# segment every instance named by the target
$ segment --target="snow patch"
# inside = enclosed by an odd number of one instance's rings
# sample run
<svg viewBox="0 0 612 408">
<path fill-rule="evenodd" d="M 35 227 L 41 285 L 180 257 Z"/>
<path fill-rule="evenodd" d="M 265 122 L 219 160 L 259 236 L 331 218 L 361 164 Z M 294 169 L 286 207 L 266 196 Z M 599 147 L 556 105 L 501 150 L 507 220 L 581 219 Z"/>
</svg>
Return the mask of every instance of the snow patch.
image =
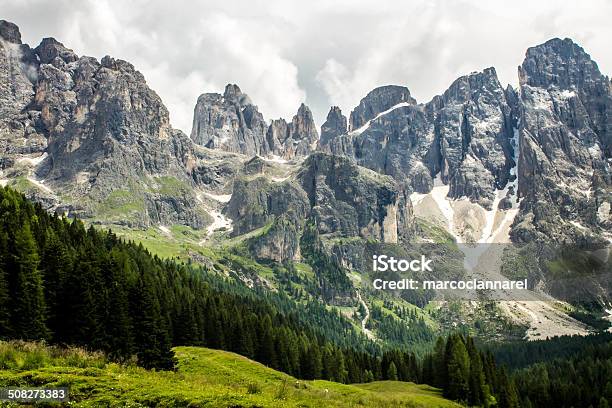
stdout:
<svg viewBox="0 0 612 408">
<path fill-rule="evenodd" d="M 291 176 L 288 176 L 284 177 L 270 177 L 270 180 L 274 182 L 283 182 L 289 179 L 290 177 Z"/>
<path fill-rule="evenodd" d="M 411 106 L 411 103 L 407 102 L 402 102 L 380 113 L 373 118 L 368 121 L 358 129 L 350 131 L 348 134 L 351 135 L 358 135 L 362 133 L 369 128 L 369 127 L 372 122 L 389 113 L 396 109 L 403 107 Z"/>
<path fill-rule="evenodd" d="M 220 202 L 225 203 L 229 202 L 232 196 L 231 194 L 225 194 L 227 195 L 221 194 L 215 194 L 206 192 L 202 193 L 209 198 L 216 201 Z M 201 200 L 201 195 L 200 197 L 200 202 Z"/>
<path fill-rule="evenodd" d="M 36 157 L 28 156 L 21 157 L 17 159 L 17 163 L 27 164 L 28 165 L 32 166 L 36 166 L 40 164 L 47 156 L 46 152 L 41 155 Z"/>
<path fill-rule="evenodd" d="M 169 236 L 172 236 L 172 234 L 169 228 L 165 226 L 160 224 L 158 227 L 163 233 Z"/>
<path fill-rule="evenodd" d="M 220 212 L 216 210 L 210 210 L 209 213 L 213 218 L 213 222 L 207 227 L 207 235 L 211 235 L 214 232 L 220 229 L 224 228 L 228 231 L 231 231 L 232 227 L 232 220 L 226 217 Z"/>
<path fill-rule="evenodd" d="M 262 157 L 262 159 L 268 162 L 271 162 L 280 164 L 284 164 L 288 163 L 288 161 L 277 155 L 271 155 L 268 157 Z"/>
<path fill-rule="evenodd" d="M 413 206 L 420 204 L 420 202 L 429 194 L 424 194 L 416 192 L 414 192 L 410 194 L 410 200 Z"/>
<path fill-rule="evenodd" d="M 576 95 L 575 91 L 565 90 L 563 90 L 560 94 L 563 99 L 569 99 L 575 97 Z"/>
<path fill-rule="evenodd" d="M 449 192 L 450 186 L 443 183 L 440 172 L 434 180 L 434 187 L 430 193 L 447 222 L 448 232 L 455 237 L 456 241 L 460 244 L 461 240 L 461 236 L 455 233 L 454 222 L 454 217 L 455 213 L 450 200 L 447 196 Z"/>
<path fill-rule="evenodd" d="M 578 222 L 573 220 L 569 222 L 571 224 L 579 229 L 583 231 L 588 231 L 589 229 Z"/>
</svg>

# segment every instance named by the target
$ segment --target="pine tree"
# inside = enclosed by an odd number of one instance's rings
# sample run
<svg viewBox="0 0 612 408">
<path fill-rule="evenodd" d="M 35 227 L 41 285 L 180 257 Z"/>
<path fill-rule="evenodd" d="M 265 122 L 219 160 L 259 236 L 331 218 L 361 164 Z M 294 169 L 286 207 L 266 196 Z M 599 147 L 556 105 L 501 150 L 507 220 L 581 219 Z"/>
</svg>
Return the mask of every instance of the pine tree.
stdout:
<svg viewBox="0 0 612 408">
<path fill-rule="evenodd" d="M 259 331 L 259 347 L 257 355 L 259 361 L 271 367 L 278 367 L 278 362 L 275 347 L 275 339 L 274 339 L 272 323 L 270 316 L 266 314 L 261 321 Z"/>
<path fill-rule="evenodd" d="M 448 340 L 446 348 L 447 380 L 447 385 L 444 389 L 444 394 L 450 399 L 458 401 L 467 401 L 469 394 L 469 357 L 461 335 L 451 335 Z"/>
<path fill-rule="evenodd" d="M 104 316 L 104 347 L 112 359 L 123 361 L 129 358 L 133 349 L 133 336 L 131 330 L 132 324 L 129 314 L 129 300 L 127 290 L 127 276 L 132 273 L 131 267 L 125 254 L 114 251 L 112 259 L 107 266 L 108 272 L 106 285 L 107 291 L 107 301 Z"/>
<path fill-rule="evenodd" d="M 45 284 L 45 299 L 47 306 L 47 319 L 49 327 L 54 329 L 60 325 L 60 321 L 65 318 L 58 306 L 63 295 L 66 276 L 71 268 L 72 263 L 68 254 L 68 250 L 64 243 L 62 243 L 55 232 L 52 228 L 48 228 L 46 234 L 46 239 L 41 260 L 41 267 Z"/>
<path fill-rule="evenodd" d="M 440 388 L 446 388 L 447 384 L 447 375 L 446 352 L 446 347 L 445 342 L 443 337 L 438 337 L 434 348 L 434 352 L 432 360 L 433 372 L 433 385 Z"/>
<path fill-rule="evenodd" d="M 0 339 L 10 338 L 13 334 L 10 319 L 10 313 L 9 309 L 10 305 L 10 300 L 8 275 L 6 271 L 6 258 L 8 255 L 8 237 L 6 232 L 0 230 Z"/>
<path fill-rule="evenodd" d="M 135 347 L 139 365 L 149 369 L 155 368 L 156 369 L 166 370 L 173 369 L 176 363 L 173 351 L 172 351 L 169 337 L 160 312 L 159 304 L 154 295 L 152 285 L 148 280 L 144 274 L 139 280 L 136 290 L 133 295 L 135 299 L 135 305 L 134 309 L 137 313 L 134 319 L 135 326 L 136 340 Z"/>
<path fill-rule="evenodd" d="M 502 367 L 500 373 L 499 393 L 498 404 L 499 408 L 519 408 L 518 395 L 516 389 L 513 382 L 509 379 L 506 371 L 505 367 Z"/>
<path fill-rule="evenodd" d="M 13 296 L 13 307 L 11 319 L 15 328 L 16 335 L 21 338 L 29 340 L 46 339 L 49 333 L 46 323 L 44 293 L 42 276 L 39 269 L 39 258 L 36 244 L 32 235 L 29 223 L 25 222 L 20 229 L 15 232 L 14 250 L 12 264 L 15 269 L 15 292 Z"/>
<path fill-rule="evenodd" d="M 398 381 L 397 370 L 395 363 L 392 361 L 389 366 L 388 370 L 387 371 L 387 379 L 393 381 Z"/>
<path fill-rule="evenodd" d="M 467 349 L 470 363 L 469 384 L 469 394 L 468 403 L 473 406 L 482 406 L 488 399 L 488 390 L 485 384 L 485 377 L 481 360 L 480 355 L 474 344 L 473 338 L 469 337 L 467 339 Z"/>
</svg>

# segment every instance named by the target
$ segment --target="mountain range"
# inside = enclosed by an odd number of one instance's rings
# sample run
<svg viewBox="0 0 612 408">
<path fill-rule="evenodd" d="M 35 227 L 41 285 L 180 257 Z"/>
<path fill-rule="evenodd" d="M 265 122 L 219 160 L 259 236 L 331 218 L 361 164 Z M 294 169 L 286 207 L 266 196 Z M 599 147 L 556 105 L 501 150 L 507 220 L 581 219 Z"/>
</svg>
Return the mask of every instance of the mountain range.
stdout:
<svg viewBox="0 0 612 408">
<path fill-rule="evenodd" d="M 313 289 L 302 289 L 361 323 L 365 332 L 384 340 L 391 335 L 384 316 L 406 322 L 397 309 L 418 306 L 418 315 L 426 316 L 433 330 L 459 323 L 486 334 L 484 320 L 504 336 L 518 328 L 519 336 L 543 337 L 554 334 L 585 334 L 592 328 L 567 314 L 592 302 L 600 314 L 612 303 L 612 278 L 609 273 L 581 281 L 589 301 L 579 302 L 550 279 L 550 270 L 539 264 L 526 275 L 541 294 L 527 302 L 507 302 L 492 312 L 483 301 L 458 313 L 425 311 L 426 301 L 374 292 L 367 284 L 369 254 L 382 250 L 408 254 L 418 244 L 441 243 L 447 246 L 505 243 L 577 244 L 603 251 L 606 265 L 612 236 L 610 209 L 612 198 L 612 82 L 581 47 L 569 39 L 554 39 L 528 49 L 518 71 L 518 88 L 501 84 L 493 67 L 460 77 L 428 103 L 417 102 L 406 86 L 390 85 L 374 88 L 346 117 L 339 107 L 332 107 L 319 131 L 309 108 L 303 103 L 292 118 L 267 121 L 254 103 L 236 84 L 227 84 L 223 93 L 202 93 L 195 106 L 191 135 L 171 127 L 167 108 L 131 63 L 107 56 L 101 59 L 78 55 L 54 38 L 45 38 L 34 48 L 22 43 L 18 26 L 0 19 L 0 185 L 15 187 L 50 210 L 106 227 L 152 246 L 176 244 L 172 255 L 212 265 L 228 252 L 259 264 L 291 264 L 314 273 Z M 244 283 L 280 290 L 283 280 L 277 275 L 245 273 L 235 270 Z M 369 309 L 384 302 L 384 314 L 370 317 Z M 368 315 L 357 313 L 365 305 Z"/>
</svg>

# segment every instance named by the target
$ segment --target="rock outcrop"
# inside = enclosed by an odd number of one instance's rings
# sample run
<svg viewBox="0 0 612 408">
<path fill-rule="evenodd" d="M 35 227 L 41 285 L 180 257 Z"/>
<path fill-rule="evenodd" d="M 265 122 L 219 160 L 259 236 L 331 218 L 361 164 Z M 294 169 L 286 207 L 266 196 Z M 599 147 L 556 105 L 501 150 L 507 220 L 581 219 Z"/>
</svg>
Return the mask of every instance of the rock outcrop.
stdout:
<svg viewBox="0 0 612 408">
<path fill-rule="evenodd" d="M 398 243 L 400 239 L 407 237 L 410 229 L 411 215 L 410 203 L 393 179 L 359 167 L 346 158 L 319 153 L 315 153 L 306 160 L 297 176 L 298 181 L 308 196 L 312 212 L 311 216 L 314 220 L 321 234 L 335 234 L 346 237 L 357 236 L 376 239 L 383 242 Z"/>
<path fill-rule="evenodd" d="M 304 220 L 309 214 L 309 204 L 307 196 L 299 186 L 289 180 L 281 183 L 272 182 L 265 177 L 258 177 L 254 179 L 246 178 L 238 178 L 234 183 L 233 194 L 224 211 L 227 216 L 234 220 L 233 236 L 241 235 L 270 224 L 279 216 L 292 212 L 299 219 Z"/>
<path fill-rule="evenodd" d="M 467 197 L 490 209 L 497 190 L 501 190 L 509 182 L 510 170 L 514 165 L 512 148 L 510 144 L 516 122 L 511 113 L 513 112 L 493 67 L 480 72 L 458 78 L 444 94 L 433 99 L 429 107 L 434 113 L 436 127 L 435 135 L 440 151 L 440 159 L 441 179 L 450 185 L 449 196 L 453 198 Z"/>
<path fill-rule="evenodd" d="M 191 138 L 194 142 L 202 146 L 250 155 L 265 155 L 269 153 L 269 149 L 265 135 L 268 127 L 262 115 L 247 95 L 243 93 L 236 84 L 228 84 L 223 95 L 215 93 L 204 94 L 199 97 L 194 112 L 194 117 Z"/>
<path fill-rule="evenodd" d="M 321 128 L 321 134 L 319 143 L 319 147 L 323 148 L 328 145 L 331 140 L 340 135 L 346 133 L 348 129 L 347 124 L 347 119 L 342 113 L 340 108 L 334 105 L 330 110 L 328 114 L 325 122 Z"/>
<path fill-rule="evenodd" d="M 319 138 L 311 111 L 306 105 L 301 104 L 296 115 L 293 118 L 292 122 L 288 124 L 284 119 L 273 120 L 267 132 L 267 140 L 270 152 L 275 155 L 287 159 L 292 159 L 296 157 L 306 156 L 315 150 Z"/>
<path fill-rule="evenodd" d="M 609 79 L 600 73 L 597 65 L 583 49 L 568 39 L 553 39 L 541 45 L 528 49 L 523 64 L 519 67 L 521 119 L 520 126 L 519 194 L 524 198 L 513 231 L 513 236 L 516 240 L 529 241 L 534 239 L 561 241 L 569 239 L 576 243 L 593 233 L 609 240 L 612 226 L 610 218 L 610 168 L 612 128 L 612 88 Z"/>
<path fill-rule="evenodd" d="M 314 153 L 306 159 L 295 176 L 283 182 L 273 182 L 262 176 L 254 178 L 244 177 L 236 179 L 232 197 L 225 209 L 225 214 L 234 220 L 233 235 L 240 235 L 265 227 L 262 233 L 251 246 L 257 257 L 278 260 L 294 259 L 299 254 L 299 241 L 305 221 L 312 222 L 321 237 L 359 237 L 395 244 L 407 241 L 413 232 L 413 220 L 410 202 L 396 182 L 391 178 L 357 166 L 347 158 L 320 153 Z"/>
<path fill-rule="evenodd" d="M 263 117 L 247 95 L 243 93 L 237 85 L 227 84 L 224 95 L 212 93 L 203 94 L 198 99 L 195 109 L 191 139 L 199 145 L 209 148 L 241 153 L 249 156 L 258 155 L 264 156 L 274 155 L 287 159 L 306 155 L 315 150 L 318 140 L 318 134 L 311 111 L 306 105 L 302 104 L 289 124 L 283 118 L 272 121 L 268 127 Z"/>
<path fill-rule="evenodd" d="M 40 111 L 36 111 L 30 107 L 33 100 L 37 80 L 38 66 L 37 56 L 29 46 L 21 43 L 21 35 L 17 26 L 0 19 L 0 151 L 2 157 L 0 161 L 0 170 L 10 167 L 14 164 L 17 154 L 25 154 L 42 153 L 46 147 L 47 141 L 42 131 L 42 127 Z"/>
<path fill-rule="evenodd" d="M 186 165 L 193 158 L 188 137 L 170 126 L 168 112 L 158 95 L 148 87 L 144 78 L 130 63 L 106 56 L 100 61 L 90 57 L 80 57 L 54 38 L 44 38 L 35 50 L 21 43 L 18 28 L 3 21 L 0 25 L 0 78 L 0 147 L 3 151 L 4 175 L 13 180 L 26 180 L 35 196 L 52 206 L 57 205 L 83 217 L 96 217 L 97 222 L 117 222 L 144 226 L 157 222 L 182 223 L 200 228 L 205 222 L 205 215 L 194 206 L 195 197 L 187 188 L 192 182 Z M 165 188 L 169 182 L 177 187 L 171 193 Z"/>
<path fill-rule="evenodd" d="M 370 92 L 362 99 L 357 107 L 351 112 L 349 122 L 350 126 L 350 130 L 355 130 L 366 124 L 370 120 L 374 118 L 379 114 L 401 103 L 416 104 L 416 100 L 411 97 L 409 90 L 405 87 L 393 85 L 389 85 L 376 88 Z"/>
<path fill-rule="evenodd" d="M 369 115 L 363 114 L 372 95 L 379 95 L 376 90 L 371 92 L 353 112 L 352 117 L 365 119 L 353 119 L 352 131 L 330 139 L 325 150 L 352 158 L 359 164 L 381 173 L 390 175 L 400 182 L 406 184 L 409 190 L 424 193 L 432 189 L 434 176 L 438 175 L 443 182 L 450 185 L 449 196 L 456 198 L 465 196 L 490 208 L 496 191 L 504 186 L 510 177 L 509 170 L 514 164 L 510 139 L 513 134 L 514 118 L 504 90 L 498 80 L 494 69 L 490 68 L 480 73 L 474 73 L 457 79 L 446 92 L 424 105 L 417 105 L 407 91 L 382 93 L 382 95 L 395 95 L 395 99 L 388 99 L 387 103 L 368 110 Z M 396 91 L 406 88 L 393 87 Z"/>
</svg>

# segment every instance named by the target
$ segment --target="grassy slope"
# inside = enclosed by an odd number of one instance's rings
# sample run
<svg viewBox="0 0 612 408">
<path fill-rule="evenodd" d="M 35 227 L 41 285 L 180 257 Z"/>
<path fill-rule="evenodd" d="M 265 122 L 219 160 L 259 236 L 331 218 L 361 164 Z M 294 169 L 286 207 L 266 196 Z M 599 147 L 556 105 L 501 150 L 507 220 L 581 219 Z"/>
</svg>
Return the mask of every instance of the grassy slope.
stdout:
<svg viewBox="0 0 612 408">
<path fill-rule="evenodd" d="M 36 346 L 24 352 L 23 348 L 15 352 L 15 348 L 5 343 L 0 343 L 0 381 L 0 386 L 70 386 L 72 406 L 80 407 L 121 406 L 139 407 L 146 406 L 171 407 L 397 407 L 460 407 L 458 405 L 442 398 L 437 390 L 431 387 L 407 383 L 387 381 L 353 385 L 346 385 L 325 381 L 299 381 L 294 378 L 232 353 L 196 347 L 179 347 L 175 349 L 179 362 L 178 372 L 151 372 L 140 368 L 101 363 L 100 358 L 80 352 L 59 358 L 49 358 L 47 349 Z"/>
</svg>

